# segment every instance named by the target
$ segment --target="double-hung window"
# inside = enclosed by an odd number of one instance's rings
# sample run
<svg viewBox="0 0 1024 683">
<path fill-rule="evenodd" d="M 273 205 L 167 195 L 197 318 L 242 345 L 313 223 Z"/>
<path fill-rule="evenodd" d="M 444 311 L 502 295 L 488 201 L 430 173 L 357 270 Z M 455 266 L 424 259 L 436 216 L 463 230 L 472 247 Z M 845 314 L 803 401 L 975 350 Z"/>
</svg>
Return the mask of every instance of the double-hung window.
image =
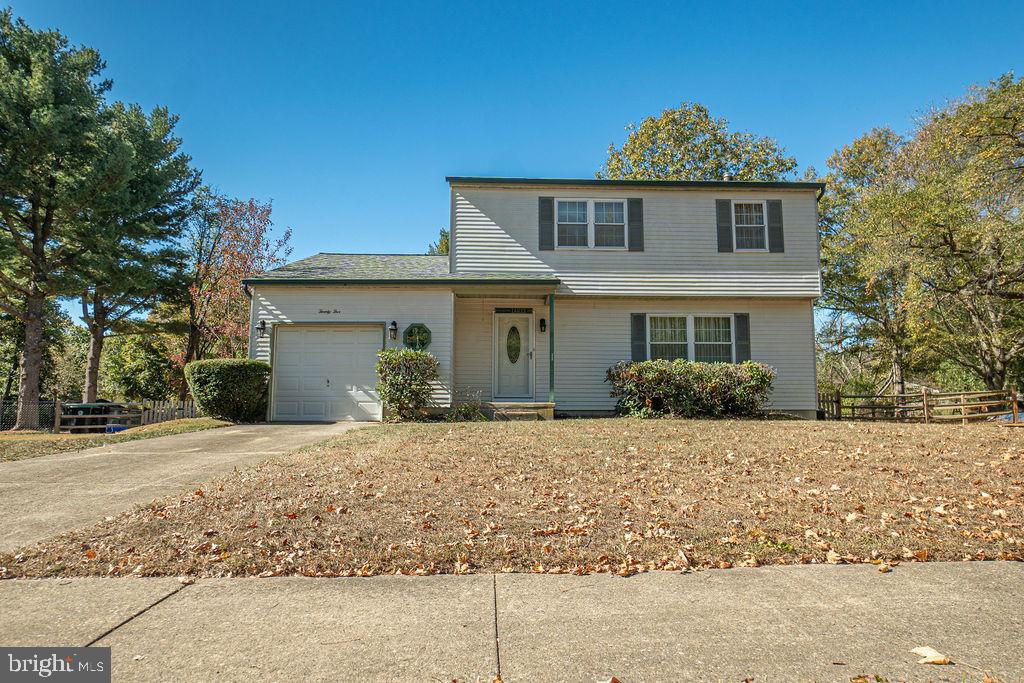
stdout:
<svg viewBox="0 0 1024 683">
<path fill-rule="evenodd" d="M 567 201 L 559 200 L 557 211 L 557 246 L 562 247 L 589 247 L 588 232 L 589 221 L 588 216 L 588 201 Z"/>
<path fill-rule="evenodd" d="M 687 331 L 687 316 L 657 316 L 651 315 L 649 319 L 649 358 L 654 359 L 674 360 L 688 358 Z"/>
<path fill-rule="evenodd" d="M 733 363 L 735 357 L 733 327 L 733 317 L 729 315 L 665 315 L 653 314 L 648 316 L 648 358 L 653 359 L 675 360 L 680 359 L 690 359 L 700 362 L 716 363 L 714 362 Z"/>
<path fill-rule="evenodd" d="M 612 200 L 558 199 L 556 213 L 556 248 L 591 248 L 626 249 L 626 204 L 624 200 Z"/>
<path fill-rule="evenodd" d="M 766 216 L 766 210 L 765 201 L 747 202 L 733 201 L 734 246 L 736 251 L 767 251 Z"/>
<path fill-rule="evenodd" d="M 594 214 L 595 218 L 594 233 L 595 238 L 594 243 L 596 247 L 625 247 L 626 243 L 625 228 L 625 214 L 624 201 L 594 201 Z"/>
<path fill-rule="evenodd" d="M 729 363 L 733 362 L 732 316 L 694 316 L 694 359 L 699 362 L 716 362 Z"/>
</svg>

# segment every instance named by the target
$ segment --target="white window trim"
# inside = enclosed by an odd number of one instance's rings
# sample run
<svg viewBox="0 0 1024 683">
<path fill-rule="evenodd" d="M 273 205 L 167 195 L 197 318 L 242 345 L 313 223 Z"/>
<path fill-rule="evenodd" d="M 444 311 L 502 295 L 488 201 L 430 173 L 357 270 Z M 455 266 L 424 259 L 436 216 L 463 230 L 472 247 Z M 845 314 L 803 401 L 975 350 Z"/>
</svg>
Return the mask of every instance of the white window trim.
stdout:
<svg viewBox="0 0 1024 683">
<path fill-rule="evenodd" d="M 730 208 L 733 240 L 733 248 L 734 252 L 745 253 L 753 253 L 768 252 L 768 222 L 767 200 L 732 199 Z M 765 248 L 742 248 L 738 247 L 736 236 L 736 219 L 735 204 L 761 204 L 764 218 L 764 223 L 763 227 Z M 747 227 L 757 227 L 755 226 L 744 226 Z"/>
<path fill-rule="evenodd" d="M 651 322 L 651 317 L 681 317 L 686 318 L 687 359 L 694 363 L 696 346 L 694 317 L 726 317 L 730 320 L 731 354 L 730 364 L 736 362 L 735 314 L 731 313 L 710 312 L 688 313 L 675 311 L 677 312 L 654 312 L 646 314 L 646 358 L 651 360 L 651 333 L 652 329 Z"/>
<path fill-rule="evenodd" d="M 554 232 L 555 250 L 562 251 L 628 251 L 629 239 L 629 228 L 628 205 L 627 199 L 615 197 L 605 198 L 590 198 L 556 197 L 554 201 Z M 558 202 L 587 202 L 587 246 L 563 246 L 558 244 Z M 595 213 L 594 202 L 621 202 L 623 206 L 623 216 L 624 242 L 623 246 L 596 246 L 595 225 L 596 214 Z"/>
</svg>

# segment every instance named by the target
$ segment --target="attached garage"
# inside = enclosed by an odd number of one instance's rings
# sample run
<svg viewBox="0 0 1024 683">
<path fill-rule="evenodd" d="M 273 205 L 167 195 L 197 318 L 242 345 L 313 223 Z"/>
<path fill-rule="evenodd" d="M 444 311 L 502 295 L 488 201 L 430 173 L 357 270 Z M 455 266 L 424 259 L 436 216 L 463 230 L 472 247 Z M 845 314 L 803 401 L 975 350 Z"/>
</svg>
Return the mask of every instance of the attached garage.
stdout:
<svg viewBox="0 0 1024 683">
<path fill-rule="evenodd" d="M 308 326 L 298 325 L 275 325 L 272 356 L 273 374 L 271 388 L 271 421 L 302 421 L 377 421 L 381 419 L 381 404 L 376 389 L 377 378 L 375 368 L 378 353 L 383 347 L 384 330 L 382 325 L 341 324 Z"/>
</svg>

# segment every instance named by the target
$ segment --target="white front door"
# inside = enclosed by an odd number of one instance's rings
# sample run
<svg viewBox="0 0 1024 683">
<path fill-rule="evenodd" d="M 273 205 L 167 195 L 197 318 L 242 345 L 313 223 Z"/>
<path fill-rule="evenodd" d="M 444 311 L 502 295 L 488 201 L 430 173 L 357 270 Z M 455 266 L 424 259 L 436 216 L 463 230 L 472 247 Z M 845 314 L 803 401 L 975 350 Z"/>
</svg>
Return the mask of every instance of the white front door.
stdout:
<svg viewBox="0 0 1024 683">
<path fill-rule="evenodd" d="M 496 314 L 494 349 L 495 384 L 494 399 L 533 399 L 533 361 L 532 316 L 528 314 Z"/>
</svg>

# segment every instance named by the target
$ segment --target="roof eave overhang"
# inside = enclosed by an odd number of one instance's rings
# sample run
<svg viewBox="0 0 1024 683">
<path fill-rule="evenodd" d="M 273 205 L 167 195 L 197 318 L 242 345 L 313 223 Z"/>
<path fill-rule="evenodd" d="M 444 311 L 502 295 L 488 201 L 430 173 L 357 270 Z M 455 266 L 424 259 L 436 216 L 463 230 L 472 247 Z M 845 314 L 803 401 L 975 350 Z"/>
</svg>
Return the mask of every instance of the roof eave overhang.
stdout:
<svg viewBox="0 0 1024 683">
<path fill-rule="evenodd" d="M 800 181 L 750 181 L 726 180 L 716 181 L 633 180 L 541 178 L 510 178 L 488 177 L 447 176 L 446 181 L 451 185 L 484 185 L 550 187 L 605 187 L 644 188 L 655 189 L 659 188 L 720 189 L 764 189 L 809 190 L 821 191 L 825 187 L 824 183 Z"/>
</svg>

